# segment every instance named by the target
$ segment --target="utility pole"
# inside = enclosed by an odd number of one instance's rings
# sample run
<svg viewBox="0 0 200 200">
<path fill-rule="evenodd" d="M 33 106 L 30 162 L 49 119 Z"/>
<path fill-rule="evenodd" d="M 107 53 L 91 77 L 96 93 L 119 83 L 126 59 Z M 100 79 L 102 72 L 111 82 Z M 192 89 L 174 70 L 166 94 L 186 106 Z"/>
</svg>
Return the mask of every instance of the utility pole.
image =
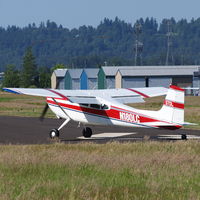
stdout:
<svg viewBox="0 0 200 200">
<path fill-rule="evenodd" d="M 173 65 L 174 61 L 172 50 L 173 43 L 172 41 L 172 37 L 175 35 L 172 31 L 172 27 L 171 20 L 167 20 L 167 35 L 166 33 L 167 41 L 167 49 L 166 60 L 165 65 L 168 66 L 169 64 L 169 58 L 171 53 L 171 62 Z"/>
<path fill-rule="evenodd" d="M 139 65 L 137 64 L 142 65 L 142 58 L 143 44 L 140 40 L 140 37 L 142 33 L 142 28 L 141 24 L 137 22 L 134 26 L 135 40 L 134 48 L 135 54 L 135 66 Z M 138 61 L 138 60 L 140 60 L 139 64 Z"/>
</svg>

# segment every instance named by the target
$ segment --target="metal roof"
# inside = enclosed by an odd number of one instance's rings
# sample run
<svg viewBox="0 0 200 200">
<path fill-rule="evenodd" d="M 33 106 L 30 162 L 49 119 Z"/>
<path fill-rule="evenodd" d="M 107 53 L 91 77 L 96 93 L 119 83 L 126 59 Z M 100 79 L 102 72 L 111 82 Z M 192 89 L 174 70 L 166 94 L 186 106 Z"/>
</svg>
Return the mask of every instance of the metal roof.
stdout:
<svg viewBox="0 0 200 200">
<path fill-rule="evenodd" d="M 64 77 L 67 71 L 67 69 L 58 69 L 54 70 L 54 72 L 57 78 L 58 77 Z"/>
<path fill-rule="evenodd" d="M 83 70 L 84 69 L 69 69 L 68 72 L 70 75 L 72 79 L 79 79 Z"/>
<path fill-rule="evenodd" d="M 99 69 L 97 68 L 86 68 L 88 69 L 84 69 L 85 73 L 86 73 L 88 78 L 97 78 L 98 76 Z"/>
<path fill-rule="evenodd" d="M 134 66 L 131 68 L 129 67 L 128 69 L 127 67 L 121 68 L 121 67 L 118 69 L 122 76 L 189 76 L 187 75 L 193 76 L 194 72 L 197 71 L 198 71 L 198 66 Z"/>
<path fill-rule="evenodd" d="M 118 70 L 120 69 L 127 68 L 128 69 L 129 68 L 133 68 L 133 66 L 103 66 L 102 68 L 106 76 L 115 76 Z"/>
</svg>

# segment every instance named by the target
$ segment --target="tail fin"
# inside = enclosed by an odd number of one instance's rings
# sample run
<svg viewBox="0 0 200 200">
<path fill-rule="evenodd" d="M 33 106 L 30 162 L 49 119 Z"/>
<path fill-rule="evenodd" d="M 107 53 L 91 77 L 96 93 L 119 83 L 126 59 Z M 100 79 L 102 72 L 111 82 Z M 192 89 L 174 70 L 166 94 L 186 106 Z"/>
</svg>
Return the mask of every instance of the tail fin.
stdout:
<svg viewBox="0 0 200 200">
<path fill-rule="evenodd" d="M 166 120 L 172 123 L 183 125 L 184 123 L 184 89 L 181 88 L 173 85 L 172 84 L 169 88 L 167 95 L 164 101 L 163 107 L 158 111 L 159 115 L 160 115 Z"/>
</svg>

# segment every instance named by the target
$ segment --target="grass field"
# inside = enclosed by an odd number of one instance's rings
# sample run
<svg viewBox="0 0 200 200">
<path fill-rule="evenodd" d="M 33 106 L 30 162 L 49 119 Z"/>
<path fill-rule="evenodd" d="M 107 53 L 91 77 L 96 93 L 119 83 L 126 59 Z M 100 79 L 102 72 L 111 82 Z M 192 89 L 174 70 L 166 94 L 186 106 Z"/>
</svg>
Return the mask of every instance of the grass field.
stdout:
<svg viewBox="0 0 200 200">
<path fill-rule="evenodd" d="M 10 93 L 0 92 L 0 115 L 11 116 L 31 117 L 39 117 L 41 114 L 43 108 L 44 108 L 46 101 L 46 99 L 42 97 L 38 97 L 25 95 L 19 95 Z M 47 113 L 46 117 L 49 117 L 53 118 L 56 116 L 49 110 Z"/>
<path fill-rule="evenodd" d="M 199 166 L 200 160 L 200 147 L 199 142 L 193 141 L 181 142 L 172 143 L 145 142 L 117 144 L 119 143 L 97 144 L 60 144 L 25 146 L 0 146 L 0 199 L 18 199 L 22 200 L 29 199 L 51 199 L 53 200 L 60 199 L 108 200 L 112 199 L 127 200 L 137 199 L 150 200 L 167 199 L 174 200 L 195 200 L 200 199 L 200 170 Z"/>
</svg>

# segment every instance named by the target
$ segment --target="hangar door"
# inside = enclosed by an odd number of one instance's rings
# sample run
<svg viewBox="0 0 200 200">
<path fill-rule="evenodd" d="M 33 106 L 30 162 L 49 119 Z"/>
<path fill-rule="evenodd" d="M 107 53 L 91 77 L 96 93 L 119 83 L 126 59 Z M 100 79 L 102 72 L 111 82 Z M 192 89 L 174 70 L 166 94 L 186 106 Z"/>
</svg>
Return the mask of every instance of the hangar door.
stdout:
<svg viewBox="0 0 200 200">
<path fill-rule="evenodd" d="M 57 83 L 59 83 L 57 87 L 59 88 L 57 89 L 65 89 L 65 82 L 64 78 L 58 78 L 57 81 Z"/>
<path fill-rule="evenodd" d="M 149 77 L 149 87 L 169 87 L 169 86 L 172 82 L 172 78 L 170 77 Z"/>
<path fill-rule="evenodd" d="M 72 88 L 70 89 L 77 90 L 75 89 L 80 89 L 80 79 L 72 79 Z"/>
<path fill-rule="evenodd" d="M 88 89 L 98 89 L 97 84 L 97 78 L 89 78 L 88 81 Z"/>
<path fill-rule="evenodd" d="M 200 77 L 193 77 L 193 87 L 197 87 L 200 88 Z"/>
<path fill-rule="evenodd" d="M 138 88 L 145 87 L 146 83 L 145 78 L 143 77 L 123 77 L 122 80 L 122 88 Z"/>
<path fill-rule="evenodd" d="M 109 89 L 115 88 L 115 77 L 106 77 L 106 88 Z"/>
</svg>

